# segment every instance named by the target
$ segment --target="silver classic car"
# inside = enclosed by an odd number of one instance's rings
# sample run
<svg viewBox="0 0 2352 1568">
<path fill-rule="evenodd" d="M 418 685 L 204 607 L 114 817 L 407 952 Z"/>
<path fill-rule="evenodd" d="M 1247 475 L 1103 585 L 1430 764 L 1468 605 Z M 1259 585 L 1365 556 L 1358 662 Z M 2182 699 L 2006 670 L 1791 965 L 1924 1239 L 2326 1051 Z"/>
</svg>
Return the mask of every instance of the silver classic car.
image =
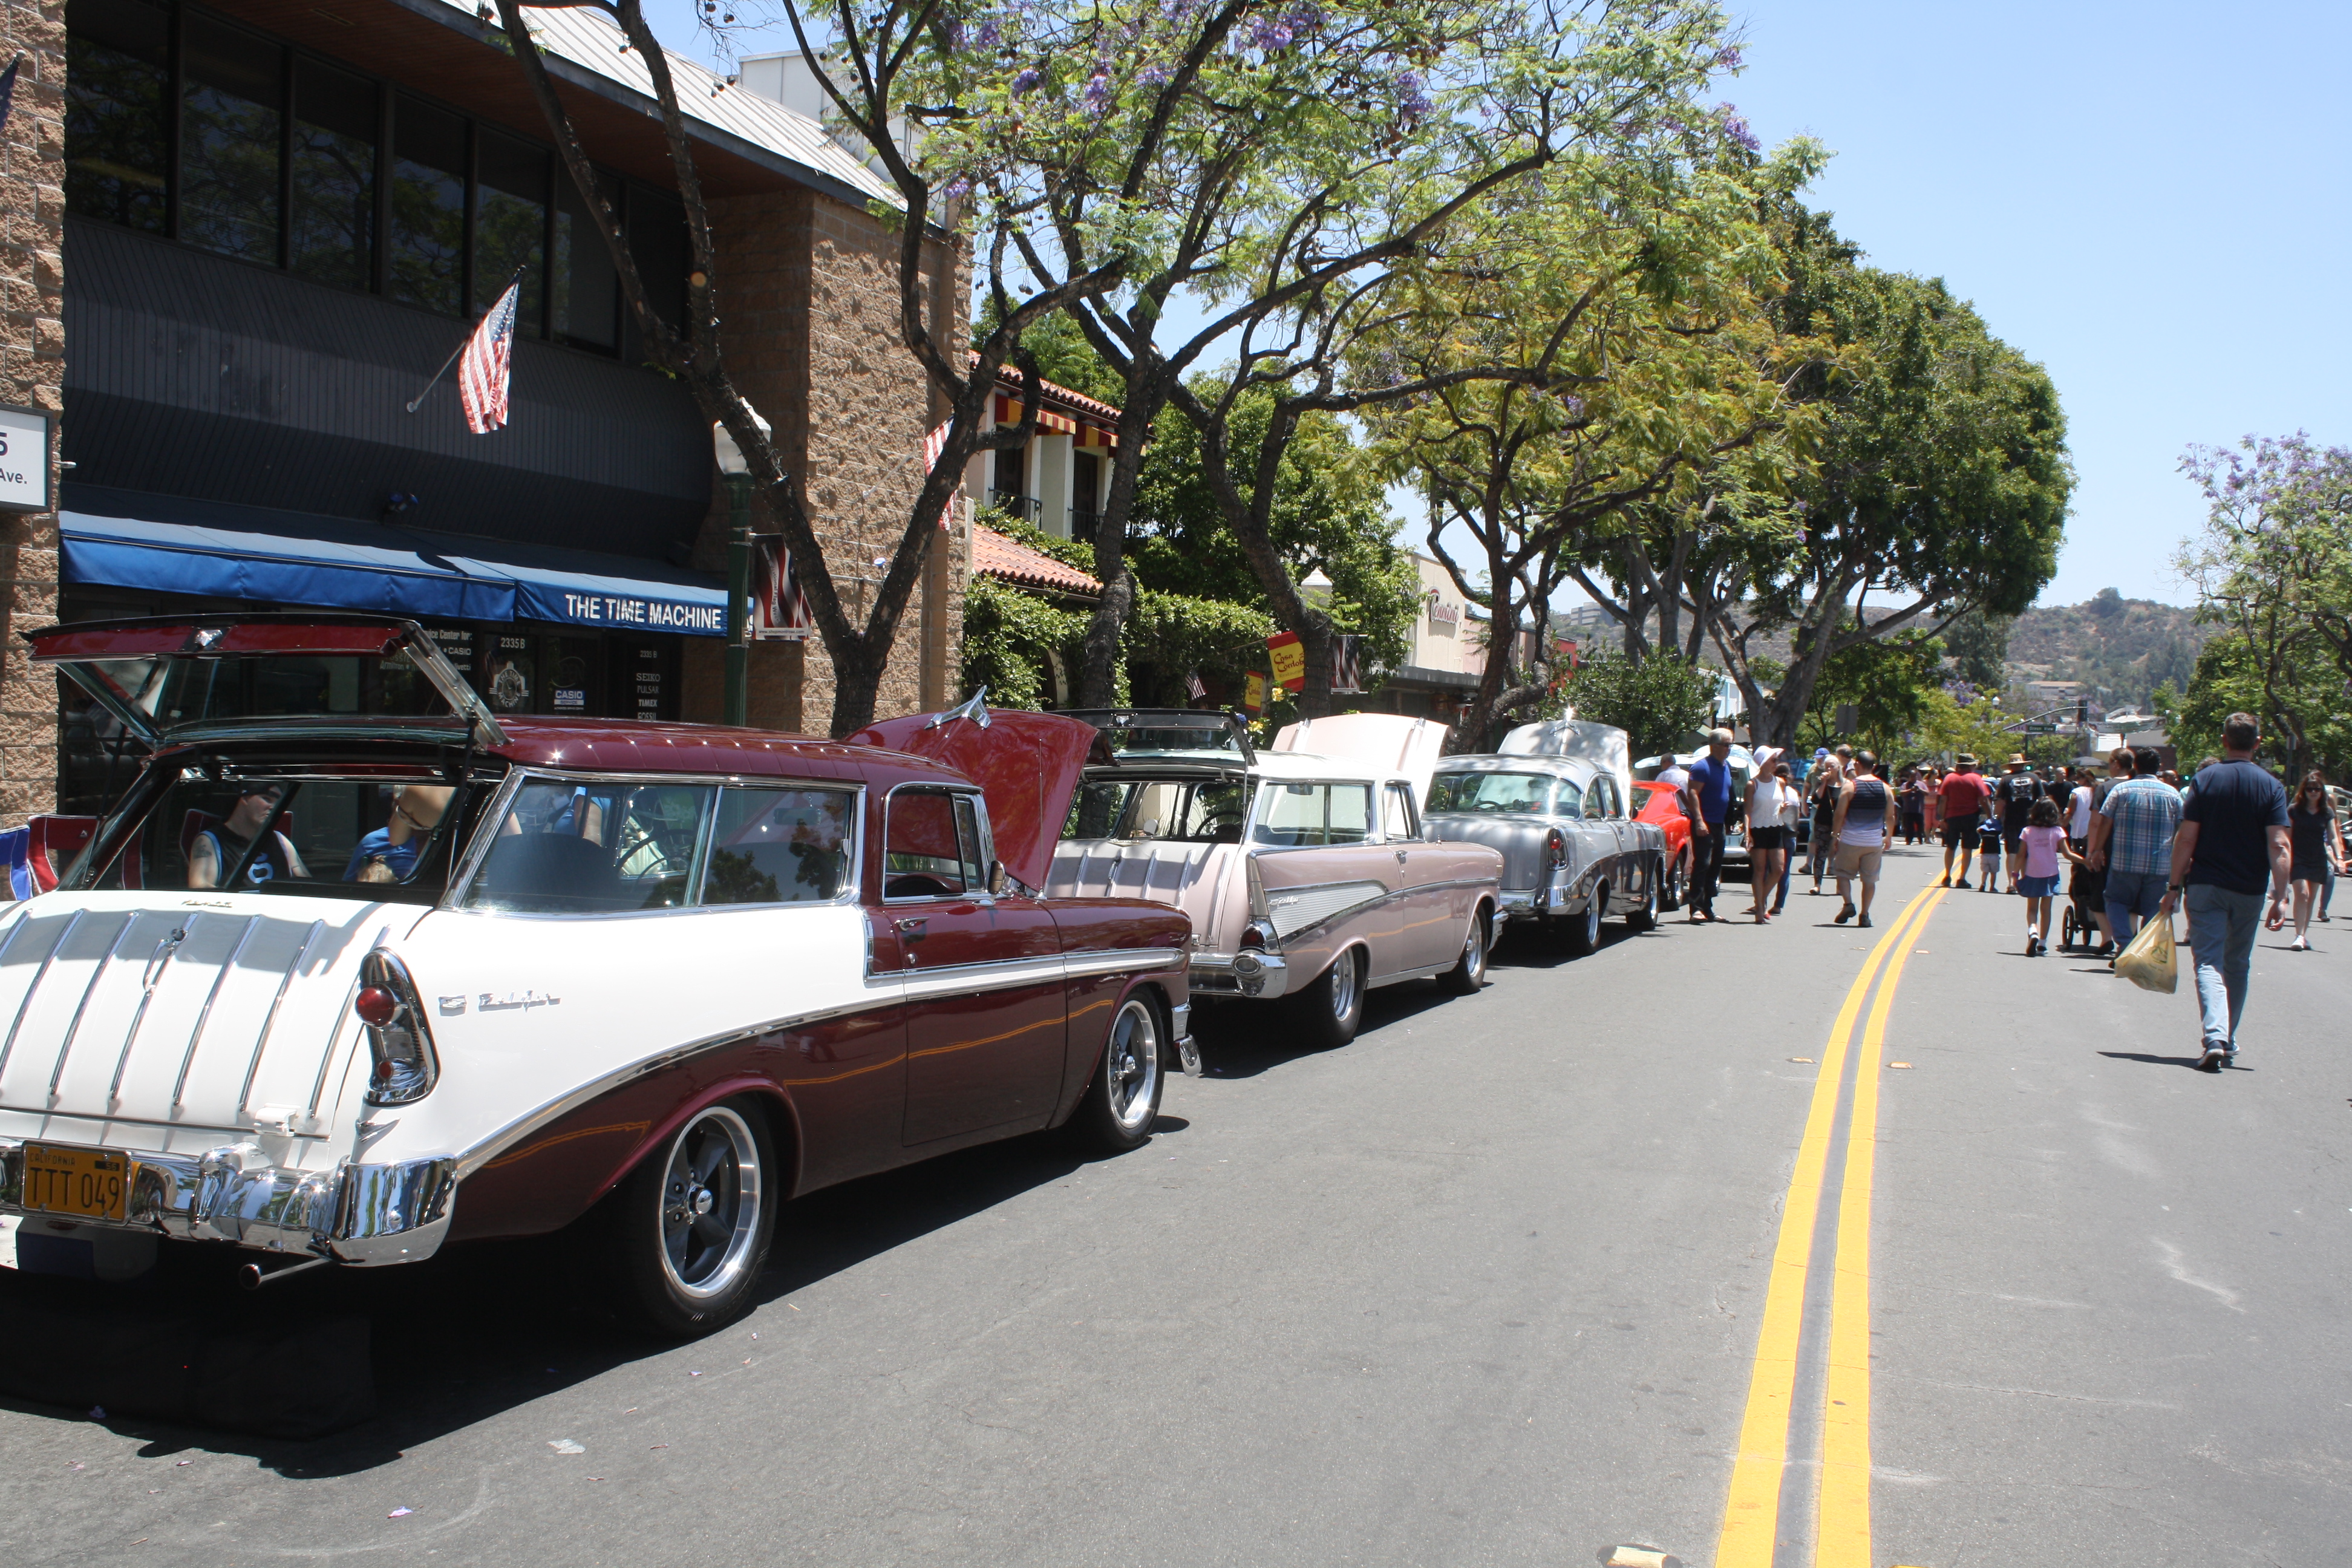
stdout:
<svg viewBox="0 0 2352 1568">
<path fill-rule="evenodd" d="M 1666 844 L 1661 828 L 1635 818 L 1625 731 L 1612 727 L 1563 719 L 1511 731 L 1498 753 L 1448 757 L 1438 764 L 1428 792 L 1424 826 L 1431 837 L 1489 846 L 1506 860 L 1499 904 L 1505 916 L 1563 935 L 1573 952 L 1585 952 L 1598 947 L 1603 918 L 1621 914 L 1633 930 L 1654 926 L 1667 872 Z"/>
<path fill-rule="evenodd" d="M 1238 716 L 1198 710 L 1125 710 L 1076 712 L 1102 733 L 1055 855 L 1046 888 L 1054 898 L 1150 898 L 1185 911 L 1193 922 L 1190 987 L 1196 995 L 1286 1003 L 1299 1028 L 1327 1046 L 1345 1043 L 1357 1030 L 1367 989 L 1425 976 L 1465 994 L 1482 986 L 1496 922 L 1499 856 L 1476 845 L 1438 842 L 1423 831 L 1418 804 L 1446 730 L 1398 715 L 1347 713 L 1287 726 L 1266 752 L 1256 750 Z"/>
</svg>

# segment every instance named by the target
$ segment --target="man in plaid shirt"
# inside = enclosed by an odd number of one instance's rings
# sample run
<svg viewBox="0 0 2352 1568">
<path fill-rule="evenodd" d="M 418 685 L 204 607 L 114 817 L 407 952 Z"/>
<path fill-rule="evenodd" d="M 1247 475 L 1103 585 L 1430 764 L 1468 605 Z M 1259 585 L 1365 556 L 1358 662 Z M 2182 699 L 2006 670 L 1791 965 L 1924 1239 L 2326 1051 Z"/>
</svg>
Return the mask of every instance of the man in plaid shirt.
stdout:
<svg viewBox="0 0 2352 1568">
<path fill-rule="evenodd" d="M 2116 752 L 2114 760 L 2119 767 L 2128 755 L 2133 772 L 2110 788 L 2094 820 L 2087 858 L 2094 868 L 2105 868 L 2106 907 L 2116 944 L 2127 945 L 2142 921 L 2155 915 L 2168 880 L 2173 841 L 2183 815 L 2182 795 L 2157 776 L 2161 758 L 2152 747 Z"/>
</svg>

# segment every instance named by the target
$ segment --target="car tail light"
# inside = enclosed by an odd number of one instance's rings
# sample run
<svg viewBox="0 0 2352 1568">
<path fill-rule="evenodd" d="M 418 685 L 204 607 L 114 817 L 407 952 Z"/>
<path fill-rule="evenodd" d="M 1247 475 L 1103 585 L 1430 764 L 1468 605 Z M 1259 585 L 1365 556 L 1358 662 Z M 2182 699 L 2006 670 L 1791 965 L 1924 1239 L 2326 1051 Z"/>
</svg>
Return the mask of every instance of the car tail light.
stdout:
<svg viewBox="0 0 2352 1568">
<path fill-rule="evenodd" d="M 1554 871 L 1563 868 L 1567 862 L 1567 847 L 1563 835 L 1555 827 L 1549 832 L 1546 843 L 1546 854 L 1549 865 Z"/>
<path fill-rule="evenodd" d="M 1254 921 L 1246 925 L 1241 934 L 1238 945 L 1240 949 L 1264 952 L 1274 945 L 1274 932 L 1268 921 Z"/>
<path fill-rule="evenodd" d="M 362 986 L 354 999 L 353 1009 L 366 1028 L 372 1066 L 363 1098 L 370 1105 L 383 1106 L 411 1103 L 430 1092 L 438 1078 L 437 1058 L 415 985 L 401 961 L 387 952 L 373 952 L 362 962 Z"/>
</svg>

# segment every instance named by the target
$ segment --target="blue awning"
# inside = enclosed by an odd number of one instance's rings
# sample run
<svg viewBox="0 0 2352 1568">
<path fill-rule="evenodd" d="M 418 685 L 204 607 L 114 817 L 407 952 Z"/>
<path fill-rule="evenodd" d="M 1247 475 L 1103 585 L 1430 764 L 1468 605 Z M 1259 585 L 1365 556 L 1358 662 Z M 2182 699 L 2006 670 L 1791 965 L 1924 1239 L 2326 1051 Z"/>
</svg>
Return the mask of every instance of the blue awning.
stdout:
<svg viewBox="0 0 2352 1568">
<path fill-rule="evenodd" d="M 725 591 L 719 579 L 630 557 L 432 533 L 389 525 L 68 485 L 59 521 L 62 579 L 67 583 L 363 611 L 438 620 L 540 621 L 598 628 L 724 636 Z"/>
</svg>

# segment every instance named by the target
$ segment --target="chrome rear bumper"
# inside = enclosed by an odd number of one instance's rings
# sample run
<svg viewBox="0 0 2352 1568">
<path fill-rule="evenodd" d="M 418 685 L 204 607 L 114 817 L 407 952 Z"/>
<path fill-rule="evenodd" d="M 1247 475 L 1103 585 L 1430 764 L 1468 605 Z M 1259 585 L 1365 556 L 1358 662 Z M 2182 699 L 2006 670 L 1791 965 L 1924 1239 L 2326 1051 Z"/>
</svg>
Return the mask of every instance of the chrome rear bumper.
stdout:
<svg viewBox="0 0 2352 1568">
<path fill-rule="evenodd" d="M 177 1239 L 221 1242 L 262 1251 L 298 1252 L 362 1266 L 418 1261 L 434 1254 L 448 1231 L 456 1181 L 456 1160 L 445 1157 L 392 1164 L 341 1164 L 325 1171 L 292 1171 L 274 1166 L 252 1142 L 226 1145 L 195 1156 L 125 1152 L 132 1163 L 126 1217 L 121 1223 L 26 1210 L 23 1205 L 23 1142 L 0 1139 L 0 1213 L 106 1228 L 156 1233 Z"/>
<path fill-rule="evenodd" d="M 1257 999 L 1277 999 L 1287 992 L 1290 977 L 1286 962 L 1280 954 L 1247 950 L 1234 954 L 1195 953 L 1190 962 L 1187 983 L 1193 993 L 1217 996 L 1237 996 Z"/>
</svg>

